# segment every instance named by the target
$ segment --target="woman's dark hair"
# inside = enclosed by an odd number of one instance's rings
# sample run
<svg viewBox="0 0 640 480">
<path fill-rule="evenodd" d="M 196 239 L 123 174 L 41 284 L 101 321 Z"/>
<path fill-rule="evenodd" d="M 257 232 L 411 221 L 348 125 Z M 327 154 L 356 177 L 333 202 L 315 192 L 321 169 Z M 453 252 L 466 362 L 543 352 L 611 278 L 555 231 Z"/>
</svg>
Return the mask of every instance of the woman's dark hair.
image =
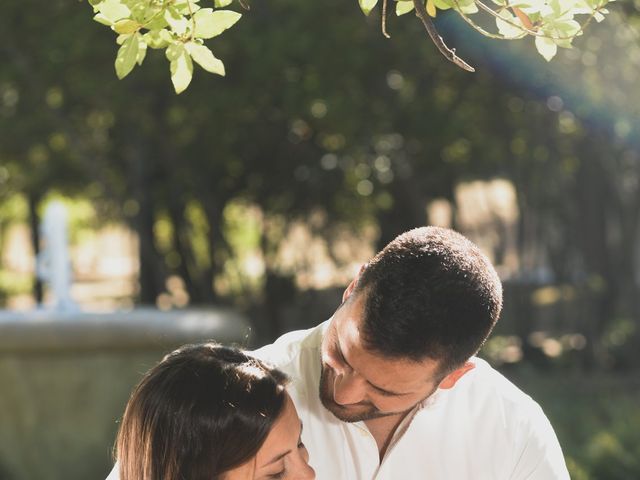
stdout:
<svg viewBox="0 0 640 480">
<path fill-rule="evenodd" d="M 119 464 L 120 480 L 216 480 L 225 472 L 245 463 L 255 456 L 284 407 L 287 378 L 283 373 L 248 355 L 237 349 L 210 343 L 184 346 L 169 354 L 157 365 L 148 372 L 134 390 L 127 405 L 116 441 L 115 452 Z"/>
<path fill-rule="evenodd" d="M 502 287 L 499 277 L 490 262 L 472 242 L 453 230 L 435 227 L 422 227 L 403 233 L 386 246 L 363 270 L 356 286 L 355 293 L 362 294 L 365 301 L 363 331 L 365 340 L 371 349 L 391 358 L 407 358 L 419 361 L 426 357 L 440 361 L 440 373 L 444 375 L 459 367 L 471 356 L 477 352 L 490 333 L 500 314 L 502 303 Z"/>
</svg>

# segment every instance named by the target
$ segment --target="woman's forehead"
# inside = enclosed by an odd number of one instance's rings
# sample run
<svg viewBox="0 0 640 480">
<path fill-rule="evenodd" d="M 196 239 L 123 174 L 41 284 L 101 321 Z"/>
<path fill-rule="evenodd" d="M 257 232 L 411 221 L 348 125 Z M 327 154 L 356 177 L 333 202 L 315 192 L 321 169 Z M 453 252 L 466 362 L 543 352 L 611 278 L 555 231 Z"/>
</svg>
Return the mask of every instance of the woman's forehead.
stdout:
<svg viewBox="0 0 640 480">
<path fill-rule="evenodd" d="M 247 462 L 227 472 L 223 475 L 222 480 L 253 480 L 261 476 L 261 472 L 270 464 L 271 460 L 290 450 L 297 445 L 298 441 L 300 421 L 295 408 L 291 399 L 287 392 L 283 409 L 277 420 L 273 423 L 272 427 L 263 444 L 255 456 Z"/>
<path fill-rule="evenodd" d="M 271 463 L 274 459 L 296 447 L 300 433 L 301 425 L 296 409 L 290 396 L 286 394 L 285 404 L 281 414 L 273 425 L 262 446 L 258 452 L 256 458 L 257 470 Z"/>
</svg>

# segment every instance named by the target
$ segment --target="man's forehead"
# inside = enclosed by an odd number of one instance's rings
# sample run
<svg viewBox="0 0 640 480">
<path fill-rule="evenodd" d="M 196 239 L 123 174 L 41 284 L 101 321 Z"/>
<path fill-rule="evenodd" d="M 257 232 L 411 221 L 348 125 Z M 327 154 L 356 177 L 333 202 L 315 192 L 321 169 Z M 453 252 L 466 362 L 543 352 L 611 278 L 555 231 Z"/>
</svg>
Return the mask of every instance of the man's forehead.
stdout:
<svg viewBox="0 0 640 480">
<path fill-rule="evenodd" d="M 362 375 L 375 386 L 394 391 L 402 391 L 421 388 L 424 384 L 430 384 L 438 371 L 438 361 L 427 359 L 418 362 L 407 358 L 389 357 L 368 348 L 364 343 L 361 327 L 361 323 L 354 318 L 346 318 L 337 325 L 337 333 L 340 346 L 347 360 L 357 364 L 351 366 L 357 368 Z"/>
</svg>

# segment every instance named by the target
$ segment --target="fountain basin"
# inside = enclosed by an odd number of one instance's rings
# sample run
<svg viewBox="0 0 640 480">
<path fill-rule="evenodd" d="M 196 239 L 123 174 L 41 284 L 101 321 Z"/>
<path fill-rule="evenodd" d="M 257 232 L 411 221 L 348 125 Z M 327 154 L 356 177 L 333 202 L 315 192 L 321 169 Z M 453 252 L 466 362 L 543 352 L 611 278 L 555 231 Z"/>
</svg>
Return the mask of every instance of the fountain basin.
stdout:
<svg viewBox="0 0 640 480">
<path fill-rule="evenodd" d="M 231 309 L 181 310 L 162 312 L 152 308 L 110 313 L 90 313 L 84 312 L 60 314 L 47 311 L 19 312 L 0 312 L 0 444 L 0 480 L 80 480 L 105 478 L 112 466 L 111 450 L 121 415 L 132 388 L 146 371 L 161 359 L 163 355 L 183 344 L 214 340 L 222 343 L 246 345 L 250 328 L 246 318 Z"/>
</svg>

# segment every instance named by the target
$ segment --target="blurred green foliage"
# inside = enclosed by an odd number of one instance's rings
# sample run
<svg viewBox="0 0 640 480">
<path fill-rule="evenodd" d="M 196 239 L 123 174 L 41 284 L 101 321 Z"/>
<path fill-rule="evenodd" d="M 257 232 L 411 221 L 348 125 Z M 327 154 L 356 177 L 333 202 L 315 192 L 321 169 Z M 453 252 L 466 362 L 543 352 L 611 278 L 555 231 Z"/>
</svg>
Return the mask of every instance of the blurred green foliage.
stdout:
<svg viewBox="0 0 640 480">
<path fill-rule="evenodd" d="M 308 223 L 313 234 L 332 242 L 337 226 L 348 225 L 356 235 L 371 226 L 379 231 L 379 247 L 404 229 L 429 222 L 424 207 L 433 199 L 450 200 L 456 227 L 455 191 L 464 180 L 505 178 L 515 186 L 519 213 L 515 243 L 521 269 L 510 282 L 523 293 L 512 302 L 525 358 L 529 356 L 528 339 L 537 326 L 528 317 L 540 270 L 553 285 L 571 285 L 581 311 L 575 329 L 587 339 L 583 362 L 590 367 L 607 365 L 610 325 L 624 317 L 636 323 L 640 315 L 640 297 L 636 295 L 639 259 L 640 179 L 640 105 L 636 83 L 640 70 L 639 3 L 621 0 L 605 23 L 593 25 L 571 50 L 562 50 L 551 67 L 525 44 L 488 41 L 471 30 L 455 15 L 437 15 L 439 31 L 480 71 L 472 76 L 442 61 L 417 22 L 389 21 L 392 42 L 381 37 L 376 19 L 364 21 L 355 2 L 297 3 L 290 0 L 256 3 L 242 21 L 219 38 L 216 50 L 228 63 L 227 78 L 196 74 L 188 91 L 178 97 L 171 93 L 164 57 L 157 51 L 148 51 L 144 68 L 120 82 L 112 74 L 113 45 L 111 33 L 89 21 L 90 11 L 71 0 L 6 2 L 0 22 L 0 104 L 0 205 L 22 197 L 21 217 L 28 221 L 37 247 L 37 225 L 41 207 L 51 195 L 63 195 L 89 203 L 95 215 L 82 217 L 88 222 L 122 221 L 136 231 L 139 241 L 140 285 L 138 303 L 152 304 L 165 291 L 168 277 L 180 276 L 192 304 L 269 300 L 284 305 L 290 300 L 287 273 L 276 263 L 277 248 L 292 225 L 321 211 L 325 220 Z M 237 266 L 247 252 L 245 245 L 258 248 L 265 267 L 259 278 L 249 278 Z M 635 346 L 639 341 L 636 328 L 624 341 Z M 505 238 L 504 225 L 495 222 L 495 236 Z M 501 241 L 496 243 L 494 257 L 504 255 Z"/>
<path fill-rule="evenodd" d="M 177 94 L 188 88 L 193 76 L 194 62 L 210 73 L 225 75 L 225 67 L 221 60 L 217 59 L 204 41 L 218 36 L 231 27 L 241 18 L 241 14 L 225 8 L 233 4 L 232 0 L 216 0 L 210 4 L 199 5 L 199 0 L 190 0 L 182 2 L 149 0 L 89 0 L 95 13 L 94 20 L 111 28 L 116 35 L 116 43 L 120 45 L 115 62 L 115 70 L 119 79 L 125 78 L 137 65 L 143 64 L 148 49 L 164 50 L 170 66 L 171 81 Z M 455 55 L 455 49 L 451 50 L 444 44 L 430 17 L 436 17 L 437 10 L 452 10 L 458 12 L 477 32 L 494 39 L 510 40 L 532 36 L 538 52 L 548 61 L 555 56 L 559 47 L 570 48 L 574 38 L 578 37 L 592 20 L 603 21 L 609 0 L 553 0 L 549 2 L 521 1 L 517 6 L 496 2 L 496 6 L 475 0 L 428 0 L 425 7 L 422 2 L 415 3 L 416 13 L 423 23 L 432 40 L 446 58 L 468 71 L 474 70 Z M 397 17 L 415 9 L 413 0 L 397 1 L 395 10 Z M 359 0 L 360 7 L 367 16 L 376 5 L 378 0 Z M 386 37 L 387 2 L 382 8 L 382 32 Z M 486 23 L 495 24 L 492 32 L 486 29 Z M 248 10 L 248 5 L 240 1 L 239 5 Z M 484 17 L 480 22 L 477 17 Z"/>
<path fill-rule="evenodd" d="M 555 372 L 543 376 L 529 368 L 517 367 L 504 373 L 521 388 L 533 396 L 543 408 L 553 425 L 563 449 L 572 480 L 627 480 L 640 477 L 640 411 L 637 406 L 640 402 L 640 385 L 636 373 L 623 375 L 601 374 L 589 376 Z"/>
<path fill-rule="evenodd" d="M 87 6 L 72 0 L 3 2 L 0 30 L 0 240 L 10 222 L 26 222 L 35 233 L 42 207 L 50 196 L 73 198 L 73 235 L 110 221 L 126 223 L 139 236 L 140 303 L 154 303 L 172 276 L 181 277 L 193 305 L 229 302 L 256 303 L 272 336 L 280 332 L 282 309 L 291 304 L 295 286 L 277 261 L 277 249 L 295 221 L 305 221 L 313 234 L 332 243 L 340 226 L 358 235 L 371 228 L 378 230 L 380 246 L 407 228 L 428 223 L 425 207 L 433 199 L 450 200 L 456 227 L 455 192 L 460 182 L 501 177 L 515 185 L 519 215 L 515 242 L 521 271 L 507 280 L 506 325 L 512 325 L 509 341 L 487 344 L 497 352 L 520 347 L 526 365 L 535 365 L 541 350 L 530 342 L 538 325 L 532 313 L 542 285 L 551 284 L 554 298 L 571 297 L 572 332 L 584 336 L 584 346 L 541 365 L 543 372 L 604 369 L 633 371 L 638 366 L 640 301 L 637 291 L 640 238 L 640 89 L 639 1 L 619 1 L 608 21 L 592 26 L 571 50 L 561 51 L 551 67 L 525 45 L 484 40 L 446 11 L 435 20 L 443 36 L 480 71 L 472 76 L 442 61 L 417 22 L 389 22 L 392 42 L 381 37 L 377 20 L 364 21 L 355 2 L 297 2 L 290 0 L 255 2 L 250 15 L 220 38 L 216 51 L 228 64 L 225 78 L 196 73 L 188 90 L 176 98 L 166 75 L 166 61 L 159 52 L 149 51 L 143 69 L 119 82 L 112 73 L 114 47 L 111 33 L 92 24 Z M 556 426 L 575 478 L 609 479 L 638 478 L 638 386 L 628 377 L 610 379 L 605 374 L 572 378 L 520 372 L 522 387 L 540 401 Z M 257 248 L 265 268 L 254 278 L 237 266 Z M 26 280 L 1 275 L 0 296 L 27 288 Z M 496 221 L 492 234 L 505 239 L 504 226 Z M 505 255 L 498 241 L 493 257 Z M 569 313 L 553 310 L 558 318 Z"/>
</svg>

